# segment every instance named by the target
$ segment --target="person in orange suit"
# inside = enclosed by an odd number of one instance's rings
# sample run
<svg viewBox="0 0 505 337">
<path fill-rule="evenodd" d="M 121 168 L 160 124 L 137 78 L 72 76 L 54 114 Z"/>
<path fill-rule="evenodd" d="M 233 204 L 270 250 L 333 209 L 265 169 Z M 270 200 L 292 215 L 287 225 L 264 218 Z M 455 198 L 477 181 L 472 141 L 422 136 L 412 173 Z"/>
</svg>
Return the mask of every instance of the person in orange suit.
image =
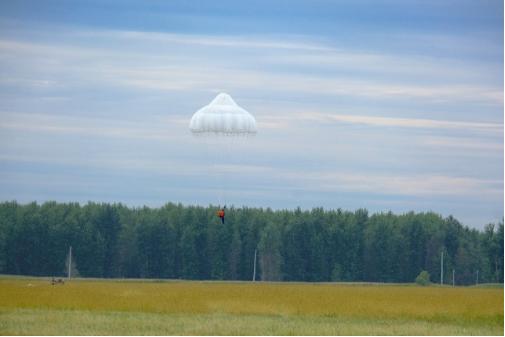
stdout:
<svg viewBox="0 0 505 337">
<path fill-rule="evenodd" d="M 225 207 L 224 205 L 224 208 L 218 210 L 217 213 L 217 215 L 220 219 L 221 217 L 222 224 L 224 224 L 225 212 L 226 205 Z"/>
</svg>

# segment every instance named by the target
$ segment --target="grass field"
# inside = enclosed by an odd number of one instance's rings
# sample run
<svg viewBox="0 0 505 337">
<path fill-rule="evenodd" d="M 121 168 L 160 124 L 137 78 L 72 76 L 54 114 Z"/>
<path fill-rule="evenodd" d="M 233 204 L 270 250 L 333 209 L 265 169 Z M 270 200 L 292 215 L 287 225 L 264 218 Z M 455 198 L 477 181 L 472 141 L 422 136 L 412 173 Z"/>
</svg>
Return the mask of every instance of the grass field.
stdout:
<svg viewBox="0 0 505 337">
<path fill-rule="evenodd" d="M 77 280 L 61 285 L 52 286 L 46 278 L 0 278 L 0 334 L 47 335 L 63 334 L 84 335 L 171 335 L 207 335 L 211 334 L 226 335 L 304 335 L 308 334 L 323 335 L 473 335 L 503 335 L 503 287 L 421 287 L 410 285 L 320 284 L 294 283 L 248 283 L 244 282 L 132 281 Z"/>
</svg>

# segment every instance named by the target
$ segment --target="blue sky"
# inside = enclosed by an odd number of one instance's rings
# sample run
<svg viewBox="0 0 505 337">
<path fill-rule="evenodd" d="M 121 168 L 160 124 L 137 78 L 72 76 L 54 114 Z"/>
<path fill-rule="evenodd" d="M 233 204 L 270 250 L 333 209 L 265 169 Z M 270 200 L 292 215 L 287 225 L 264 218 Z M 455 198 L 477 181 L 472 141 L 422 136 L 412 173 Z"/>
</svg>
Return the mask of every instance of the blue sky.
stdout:
<svg viewBox="0 0 505 337">
<path fill-rule="evenodd" d="M 0 200 L 36 201 L 98 201 L 121 202 L 134 206 L 158 206 L 168 201 L 206 205 L 225 201 L 229 204 L 277 208 L 314 207 L 353 209 L 364 207 L 373 212 L 433 211 L 457 217 L 465 224 L 479 228 L 503 218 L 503 2 L 499 1 L 257 1 L 249 3 L 232 1 L 0 1 Z M 222 157 L 219 143 L 192 137 L 187 127 L 192 114 L 224 90 L 257 118 L 259 133 L 254 139 L 234 139 Z"/>
</svg>

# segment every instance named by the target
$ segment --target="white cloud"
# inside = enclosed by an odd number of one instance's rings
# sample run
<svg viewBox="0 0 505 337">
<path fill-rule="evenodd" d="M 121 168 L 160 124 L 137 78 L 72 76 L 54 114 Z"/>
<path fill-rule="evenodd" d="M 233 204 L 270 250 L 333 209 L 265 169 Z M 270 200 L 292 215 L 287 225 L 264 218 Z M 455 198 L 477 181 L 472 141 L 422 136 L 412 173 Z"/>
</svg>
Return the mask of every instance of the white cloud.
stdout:
<svg viewBox="0 0 505 337">
<path fill-rule="evenodd" d="M 261 49 L 279 49 L 315 51 L 333 50 L 330 47 L 315 43 L 295 41 L 291 42 L 288 40 L 277 40 L 261 38 L 257 38 L 249 36 L 219 36 L 190 34 L 132 31 L 108 30 L 89 30 L 85 31 L 84 30 L 72 32 L 76 36 L 81 36 L 101 38 L 107 38 L 123 40 L 130 42 L 135 41 L 142 43 L 148 41 L 157 43 L 172 44 L 194 45 L 216 47 L 242 48 Z"/>
<path fill-rule="evenodd" d="M 492 151 L 499 152 L 503 153 L 504 149 L 503 139 L 502 137 L 497 141 L 482 140 L 473 138 L 453 137 L 435 137 L 431 136 L 426 138 L 423 142 L 425 145 L 429 145 L 434 147 L 441 148 L 445 147 L 451 149 L 460 149 L 468 151 Z"/>
<path fill-rule="evenodd" d="M 364 125 L 372 127 L 389 127 L 403 129 L 409 129 L 413 128 L 430 130 L 467 131 L 487 133 L 496 138 L 498 136 L 503 135 L 504 123 L 490 122 L 450 120 L 419 118 L 409 118 L 382 116 L 375 116 L 356 114 L 343 114 L 338 112 L 343 108 L 337 108 L 333 111 L 328 107 L 317 110 L 311 107 L 304 108 L 300 108 L 293 104 L 287 104 L 285 107 L 276 105 L 270 109 L 262 104 L 257 105 L 253 105 L 257 110 L 258 125 L 262 128 L 280 130 L 307 126 L 307 123 L 313 122 L 328 125 L 345 125 L 349 124 Z M 475 139 L 475 135 L 471 135 L 471 139 L 466 139 L 467 142 Z M 430 144 L 434 145 L 436 141 L 431 141 Z M 449 146 L 447 139 L 444 144 Z M 453 143 L 452 146 L 457 146 L 457 143 Z M 439 144 L 443 145 L 439 138 Z M 407 110 L 405 114 L 410 113 Z M 464 146 L 469 148 L 468 144 Z"/>
<path fill-rule="evenodd" d="M 370 116 L 350 115 L 321 113 L 316 112 L 314 113 L 305 113 L 298 116 L 309 120 L 311 119 L 325 122 L 332 121 L 357 124 L 363 124 L 367 125 L 389 127 L 412 128 L 441 129 L 482 130 L 480 131 L 503 132 L 503 124 L 493 123 L 457 121 L 425 119 L 410 118 L 382 117 Z"/>
<path fill-rule="evenodd" d="M 479 195 L 488 198 L 495 199 L 501 195 L 503 191 L 503 180 L 491 179 L 483 179 L 475 178 L 428 174 L 394 175 L 382 175 L 370 173 L 317 173 L 312 179 L 320 182 L 321 189 L 359 191 L 378 194 L 389 194 L 415 196 L 466 196 Z"/>
<path fill-rule="evenodd" d="M 128 121 L 106 118 L 74 117 L 48 114 L 0 112 L 0 130 L 11 130 L 27 132 L 40 132 L 50 134 L 56 134 L 88 136 L 97 137 L 131 139 L 142 139 L 164 141 L 172 141 L 177 140 L 179 136 L 173 132 L 176 128 L 172 128 L 170 133 L 164 125 L 176 124 L 184 127 L 184 132 L 187 132 L 187 121 L 179 117 L 166 117 L 150 121 Z"/>
<path fill-rule="evenodd" d="M 237 179 L 251 186 L 253 190 L 257 187 L 272 182 L 271 189 L 298 189 L 316 192 L 332 191 L 355 192 L 360 192 L 383 195 L 428 196 L 438 197 L 443 196 L 466 196 L 479 195 L 486 198 L 496 198 L 503 194 L 503 179 L 464 177 L 449 175 L 425 173 L 382 174 L 371 172 L 349 172 L 334 170 L 330 171 L 320 169 L 316 171 L 302 168 L 277 167 L 268 165 L 252 165 L 215 162 L 206 166 L 179 158 L 164 157 L 155 159 L 141 156 L 132 157 L 120 152 L 114 155 L 100 153 L 83 158 L 78 153 L 73 156 L 60 156 L 56 154 L 50 154 L 25 156 L 16 154 L 0 154 L 0 160 L 6 162 L 45 163 L 65 166 L 70 165 L 123 172 L 139 172 L 167 176 L 205 177 L 219 175 L 227 175 L 228 184 Z M 260 181 L 264 182 L 258 185 Z"/>
<path fill-rule="evenodd" d="M 233 88 L 237 90 L 258 90 L 264 92 L 285 92 L 297 94 L 319 94 L 394 100 L 410 98 L 435 102 L 451 102 L 460 101 L 499 105 L 503 105 L 503 88 L 474 82 L 454 82 L 455 73 L 466 74 L 473 69 L 473 74 L 480 74 L 480 68 L 459 62 L 452 64 L 449 59 L 438 67 L 433 59 L 383 54 L 375 54 L 334 48 L 321 43 L 245 38 L 226 36 L 213 36 L 165 33 L 98 30 L 94 31 L 67 31 L 67 40 L 46 43 L 4 39 L 0 41 L 0 49 L 3 58 L 16 68 L 14 74 L 10 69 L 1 80 L 6 86 L 15 82 L 20 85 L 73 84 L 127 86 L 142 90 L 215 90 L 221 88 Z M 412 84 L 411 77 L 419 74 L 420 70 L 434 79 L 423 84 Z M 101 40 L 100 47 L 79 42 L 82 36 Z M 383 76 L 363 76 L 368 72 L 383 69 Z M 243 52 L 243 48 L 258 49 L 262 51 L 249 55 Z M 317 69 L 324 65 L 325 72 L 312 71 L 307 75 L 306 70 Z M 276 70 L 284 68 L 294 61 L 289 72 Z M 352 69 L 356 74 L 332 73 L 336 70 L 348 72 Z M 299 73 L 300 63 L 306 69 L 305 73 Z M 391 77 L 391 71 L 401 76 Z M 48 74 L 56 79 L 44 78 Z M 180 44 L 187 46 L 180 50 Z"/>
</svg>

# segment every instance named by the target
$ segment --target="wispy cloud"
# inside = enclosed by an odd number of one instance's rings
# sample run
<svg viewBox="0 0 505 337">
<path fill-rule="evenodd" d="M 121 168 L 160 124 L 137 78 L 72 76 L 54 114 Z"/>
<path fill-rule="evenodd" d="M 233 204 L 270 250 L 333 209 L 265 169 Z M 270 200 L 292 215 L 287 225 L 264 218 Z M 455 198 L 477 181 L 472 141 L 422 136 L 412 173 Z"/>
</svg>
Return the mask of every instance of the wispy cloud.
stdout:
<svg viewBox="0 0 505 337">
<path fill-rule="evenodd" d="M 40 132 L 50 134 L 57 134 L 86 136 L 129 139 L 141 139 L 167 141 L 179 140 L 180 135 L 173 132 L 179 128 L 171 128 L 171 132 L 167 132 L 165 125 L 175 124 L 183 126 L 184 132 L 188 133 L 187 128 L 187 120 L 177 117 L 163 117 L 162 122 L 167 124 L 161 124 L 157 121 L 145 122 L 147 121 L 123 121 L 115 119 L 84 117 L 74 117 L 46 114 L 10 113 L 0 111 L 0 130 L 10 130 L 28 132 Z"/>
<path fill-rule="evenodd" d="M 493 200 L 501 196 L 503 189 L 503 179 L 486 179 L 471 177 L 464 177 L 435 174 L 382 174 L 370 172 L 344 172 L 320 170 L 316 172 L 283 169 L 282 172 L 273 168 L 260 167 L 251 169 L 246 171 L 249 176 L 253 173 L 259 174 L 266 172 L 277 179 L 290 181 L 287 186 L 295 187 L 301 190 L 312 191 L 351 192 L 358 192 L 383 195 L 393 195 L 433 197 L 448 196 L 473 196 L 477 195 L 487 199 Z M 242 168 L 237 168 L 237 173 L 242 172 Z"/>
<path fill-rule="evenodd" d="M 503 190 L 503 180 L 495 179 L 483 179 L 467 177 L 460 177 L 440 175 L 421 174 L 407 175 L 388 175 L 349 173 L 342 174 L 338 173 L 319 173 L 312 178 L 320 183 L 320 188 L 326 189 L 359 191 L 371 193 L 417 196 L 468 196 L 476 194 L 493 199 L 500 196 Z"/>
<path fill-rule="evenodd" d="M 473 66 L 458 61 L 455 65 L 448 61 L 435 68 L 433 60 L 383 54 L 374 54 L 325 46 L 322 42 L 317 43 L 261 39 L 244 39 L 235 37 L 107 30 L 85 31 L 68 31 L 69 39 L 53 43 L 47 43 L 2 39 L 0 43 L 0 50 L 8 61 L 21 67 L 14 73 L 7 72 L 2 81 L 7 84 L 12 83 L 40 85 L 53 80 L 41 77 L 49 73 L 60 76 L 68 81 L 69 75 L 74 83 L 104 83 L 117 86 L 130 86 L 142 90 L 215 90 L 219 88 L 231 88 L 247 90 L 347 96 L 380 99 L 416 99 L 437 102 L 465 101 L 499 105 L 503 105 L 503 88 L 479 83 L 453 83 L 455 73 L 467 74 Z M 420 70 L 436 79 L 425 84 L 412 84 L 409 76 L 419 75 Z M 383 75 L 369 78 L 347 74 L 350 68 L 360 73 L 383 69 Z M 102 41 L 99 47 L 74 41 L 82 36 L 98 38 Z M 43 68 L 37 67 L 24 74 L 21 65 L 24 57 L 30 66 L 44 64 Z M 260 49 L 262 53 L 244 54 L 243 48 Z M 306 71 L 316 70 L 322 66 L 338 73 Z M 286 68 L 291 62 L 291 72 L 279 71 L 275 67 Z M 176 52 L 181 44 L 188 46 L 188 50 Z M 238 62 L 223 55 L 236 55 Z M 442 74 L 451 81 L 440 81 Z M 391 72 L 403 75 L 391 78 Z M 482 73 L 477 66 L 473 74 Z M 193 56 L 209 54 L 209 58 Z M 230 60 L 230 64 L 222 63 L 223 59 Z M 306 70 L 299 74 L 300 65 Z"/>
<path fill-rule="evenodd" d="M 408 118 L 380 116 L 374 116 L 354 114 L 341 114 L 337 112 L 329 112 L 330 109 L 315 110 L 308 107 L 305 111 L 293 106 L 292 110 L 288 109 L 276 110 L 275 114 L 262 113 L 259 122 L 263 128 L 272 129 L 285 129 L 306 125 L 311 122 L 319 123 L 325 125 L 363 125 L 373 127 L 383 127 L 403 129 L 416 129 L 458 131 L 468 131 L 485 133 L 489 133 L 494 137 L 502 135 L 504 126 L 502 123 L 493 123 L 487 122 L 451 120 Z M 458 144 L 452 144 L 453 147 Z M 475 140 L 474 135 L 472 139 Z"/>
<path fill-rule="evenodd" d="M 347 115 L 338 114 L 320 113 L 306 113 L 300 116 L 307 119 L 311 119 L 325 122 L 332 121 L 357 124 L 363 124 L 367 125 L 388 127 L 411 128 L 440 129 L 450 129 L 473 130 L 489 131 L 494 132 L 503 132 L 503 124 L 495 123 L 472 122 L 458 121 L 424 119 L 408 118 L 379 117 L 373 116 Z"/>
<path fill-rule="evenodd" d="M 504 149 L 503 138 L 501 137 L 496 141 L 482 140 L 473 138 L 453 137 L 445 136 L 447 137 L 436 137 L 432 136 L 425 139 L 424 144 L 429 145 L 440 148 L 458 149 L 462 149 L 468 151 L 493 151 L 503 153 Z"/>
<path fill-rule="evenodd" d="M 243 48 L 254 49 L 279 49 L 315 51 L 319 51 L 332 50 L 332 48 L 319 43 L 299 41 L 290 42 L 289 39 L 279 40 L 254 37 L 255 36 L 222 36 L 212 35 L 182 34 L 154 32 L 107 30 L 97 31 L 99 30 L 73 31 L 74 36 L 83 37 L 106 38 L 124 40 L 130 42 L 135 41 L 143 43 L 147 41 L 151 42 L 169 44 L 175 44 L 194 45 L 216 47 Z"/>
<path fill-rule="evenodd" d="M 55 165 L 83 166 L 96 169 L 119 170 L 123 172 L 143 172 L 143 175 L 154 174 L 161 176 L 173 176 L 182 177 L 201 176 L 210 172 L 214 175 L 225 175 L 231 190 L 231 186 L 235 185 L 234 181 L 243 181 L 239 184 L 251 191 L 256 190 L 256 186 L 261 190 L 264 185 L 273 190 L 295 189 L 310 192 L 324 191 L 329 192 L 357 192 L 384 195 L 422 196 L 426 197 L 455 196 L 461 197 L 478 195 L 486 199 L 495 199 L 501 195 L 503 190 L 503 180 L 468 177 L 451 176 L 436 174 L 381 174 L 369 172 L 341 172 L 318 170 L 318 172 L 295 169 L 289 169 L 270 166 L 223 164 L 216 164 L 212 168 L 195 166 L 180 159 L 172 159 L 152 160 L 124 157 L 70 158 L 39 156 L 0 155 L 0 161 L 5 162 L 45 163 Z"/>
</svg>

